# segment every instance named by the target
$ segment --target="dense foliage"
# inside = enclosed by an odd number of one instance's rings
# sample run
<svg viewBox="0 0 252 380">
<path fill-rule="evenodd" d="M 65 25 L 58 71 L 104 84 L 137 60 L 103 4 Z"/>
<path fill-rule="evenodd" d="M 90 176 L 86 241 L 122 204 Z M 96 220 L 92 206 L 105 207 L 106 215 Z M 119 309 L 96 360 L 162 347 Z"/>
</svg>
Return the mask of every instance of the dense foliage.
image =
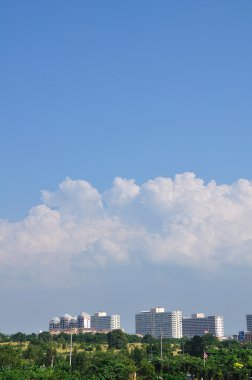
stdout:
<svg viewBox="0 0 252 380">
<path fill-rule="evenodd" d="M 221 379 L 225 380 L 252 379 L 252 345 L 239 343 L 231 340 L 221 342 L 209 335 L 202 337 L 195 337 L 190 340 L 163 339 L 161 356 L 161 342 L 149 335 L 142 338 L 124 333 L 120 330 L 116 330 L 107 334 L 93 334 L 89 333 L 73 335 L 73 346 L 70 365 L 70 337 L 66 334 L 51 336 L 48 332 L 27 335 L 20 332 L 9 336 L 0 333 L 0 380 L 94 380 L 148 380 L 161 379 L 166 380 L 181 379 L 201 379 L 208 380 Z M 204 353 L 207 353 L 207 359 L 203 359 Z"/>
</svg>

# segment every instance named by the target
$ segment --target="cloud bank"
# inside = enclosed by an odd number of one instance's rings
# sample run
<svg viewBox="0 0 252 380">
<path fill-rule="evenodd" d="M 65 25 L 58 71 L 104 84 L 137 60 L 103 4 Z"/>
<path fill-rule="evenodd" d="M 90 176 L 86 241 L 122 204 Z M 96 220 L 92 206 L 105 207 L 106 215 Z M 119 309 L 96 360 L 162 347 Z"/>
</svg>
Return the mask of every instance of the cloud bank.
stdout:
<svg viewBox="0 0 252 380">
<path fill-rule="evenodd" d="M 58 279 L 67 273 L 83 273 L 91 268 L 105 268 L 113 266 L 150 265 L 179 265 L 213 270 L 229 266 L 252 266 L 252 181 L 242 179 L 230 185 L 218 185 L 213 181 L 206 184 L 192 173 L 177 174 L 174 179 L 161 177 L 150 180 L 140 186 L 131 179 L 115 178 L 112 187 L 102 194 L 89 183 L 83 180 L 73 180 L 67 177 L 55 192 L 42 191 L 42 203 L 31 209 L 25 219 L 14 223 L 4 220 L 0 221 L 0 274 L 22 279 L 33 278 Z"/>
</svg>

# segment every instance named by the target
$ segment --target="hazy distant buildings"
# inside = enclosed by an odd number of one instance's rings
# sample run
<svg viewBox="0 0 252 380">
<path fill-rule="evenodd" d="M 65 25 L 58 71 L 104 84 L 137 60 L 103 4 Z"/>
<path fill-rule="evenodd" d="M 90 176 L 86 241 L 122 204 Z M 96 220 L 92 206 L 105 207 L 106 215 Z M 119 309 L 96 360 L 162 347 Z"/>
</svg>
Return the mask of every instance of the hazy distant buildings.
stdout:
<svg viewBox="0 0 252 380">
<path fill-rule="evenodd" d="M 189 317 L 183 318 L 182 324 L 183 328 L 183 336 L 186 337 L 191 338 L 196 335 L 201 336 L 208 333 L 217 337 L 221 339 L 224 335 L 224 323 L 223 316 L 218 315 L 214 316 L 206 316 L 202 313 L 196 313 Z"/>
<path fill-rule="evenodd" d="M 223 316 L 219 315 L 206 316 L 202 313 L 191 314 L 192 317 L 182 318 L 182 312 L 178 310 L 174 311 L 167 311 L 162 307 L 155 307 L 147 311 L 138 312 L 135 316 L 135 333 L 143 336 L 149 334 L 157 338 L 161 336 L 165 338 L 179 338 L 186 337 L 191 338 L 196 335 L 201 336 L 208 333 L 220 339 L 224 338 L 224 323 Z M 49 322 L 49 331 L 53 333 L 66 332 L 108 332 L 116 329 L 120 329 L 120 315 L 107 315 L 105 311 L 100 311 L 91 316 L 84 311 L 77 316 L 72 316 L 68 314 L 52 318 Z M 246 315 L 247 325 L 247 331 L 248 339 L 252 340 L 252 315 Z"/>
<path fill-rule="evenodd" d="M 136 334 L 144 335 L 149 334 L 157 338 L 161 336 L 167 338 L 182 338 L 182 311 L 177 311 L 165 312 L 165 308 L 157 307 L 152 309 L 149 311 L 144 311 L 139 313 L 135 315 L 135 328 Z"/>
<path fill-rule="evenodd" d="M 93 332 L 98 331 L 102 332 L 103 331 L 110 331 L 116 329 L 120 329 L 120 315 L 107 315 L 106 312 L 100 312 L 96 313 L 92 316 L 82 311 L 77 317 L 66 314 L 60 317 L 56 317 L 52 318 L 49 322 L 49 331 L 55 333 L 63 331 L 66 332 L 86 332 L 90 331 Z"/>
</svg>

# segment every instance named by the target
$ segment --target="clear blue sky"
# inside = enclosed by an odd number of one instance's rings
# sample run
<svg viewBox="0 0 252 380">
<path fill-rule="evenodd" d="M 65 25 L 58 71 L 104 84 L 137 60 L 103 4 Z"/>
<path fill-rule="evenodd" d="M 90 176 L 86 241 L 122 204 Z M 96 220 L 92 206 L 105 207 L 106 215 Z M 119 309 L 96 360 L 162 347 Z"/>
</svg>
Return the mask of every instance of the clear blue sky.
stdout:
<svg viewBox="0 0 252 380">
<path fill-rule="evenodd" d="M 213 179 L 219 184 L 230 184 L 241 178 L 252 179 L 251 158 L 252 124 L 252 1 L 145 1 L 63 1 L 22 1 L 4 0 L 0 6 L 0 167 L 1 182 L 0 217 L 14 222 L 25 218 L 30 208 L 40 203 L 41 189 L 53 191 L 67 176 L 88 181 L 101 192 L 110 188 L 114 177 L 133 178 L 140 185 L 148 180 L 159 176 L 172 177 L 176 174 L 190 171 L 207 182 Z M 16 293 L 12 288 L 11 292 L 13 301 Z M 47 309 L 44 318 L 51 312 Z"/>
<path fill-rule="evenodd" d="M 16 219 L 26 214 L 28 208 L 39 200 L 39 191 L 44 188 L 54 189 L 66 176 L 87 179 L 100 189 L 108 188 L 115 175 L 135 179 L 139 182 L 158 176 L 173 176 L 176 172 L 193 171 L 204 180 L 215 179 L 218 183 L 231 182 L 241 177 L 251 178 L 252 62 L 252 6 L 251 1 L 238 2 L 234 1 L 158 1 L 105 1 L 41 1 L 2 1 L 0 15 L 1 57 L 0 64 L 1 80 L 0 117 L 1 131 L 0 142 L 1 180 L 1 217 Z"/>
</svg>

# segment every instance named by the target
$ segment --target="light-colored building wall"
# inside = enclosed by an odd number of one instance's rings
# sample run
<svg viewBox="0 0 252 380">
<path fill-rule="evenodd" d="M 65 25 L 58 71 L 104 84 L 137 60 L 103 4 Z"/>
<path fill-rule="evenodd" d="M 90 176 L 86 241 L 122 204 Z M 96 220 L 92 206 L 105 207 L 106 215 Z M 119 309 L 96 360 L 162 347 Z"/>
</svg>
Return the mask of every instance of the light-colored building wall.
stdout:
<svg viewBox="0 0 252 380">
<path fill-rule="evenodd" d="M 168 338 L 182 338 L 182 312 L 180 311 L 165 312 L 165 308 L 158 307 L 157 308 L 153 308 L 149 311 L 145 311 L 135 314 L 135 328 L 136 334 L 144 335 L 149 334 L 157 338 L 163 337 Z"/>
<path fill-rule="evenodd" d="M 82 329 L 90 329 L 90 315 L 84 312 L 83 312 L 77 316 L 77 328 Z"/>
<path fill-rule="evenodd" d="M 224 337 L 224 321 L 223 316 L 217 315 L 215 316 L 209 316 L 207 317 L 208 319 L 209 333 L 215 336 L 220 339 Z"/>
<path fill-rule="evenodd" d="M 97 312 L 92 316 L 91 317 L 91 329 L 93 329 L 97 331 L 108 331 L 118 329 L 120 329 L 120 315 L 107 315 L 106 312 Z"/>
</svg>

